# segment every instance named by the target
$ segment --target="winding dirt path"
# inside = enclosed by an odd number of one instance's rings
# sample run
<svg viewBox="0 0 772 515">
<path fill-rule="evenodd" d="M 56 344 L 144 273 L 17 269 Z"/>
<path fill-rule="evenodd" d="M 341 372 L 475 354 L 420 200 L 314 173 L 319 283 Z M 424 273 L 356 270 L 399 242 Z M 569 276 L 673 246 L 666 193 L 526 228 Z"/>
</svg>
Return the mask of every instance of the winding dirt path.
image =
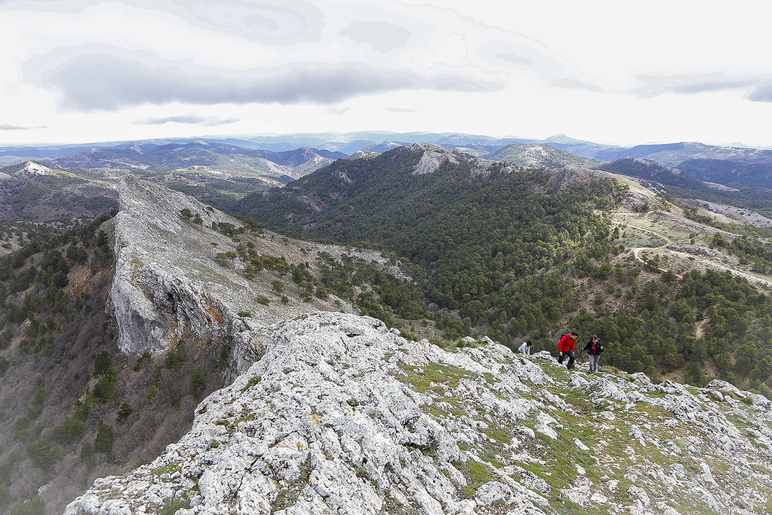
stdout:
<svg viewBox="0 0 772 515">
<path fill-rule="evenodd" d="M 699 260 L 702 266 L 719 271 L 728 271 L 737 276 L 742 277 L 752 283 L 768 287 L 772 287 L 772 281 L 767 280 L 736 269 L 693 254 L 668 249 L 666 246 L 672 243 L 671 239 L 655 231 L 638 227 L 630 226 L 635 229 L 649 233 L 659 238 L 663 239 L 666 243 L 658 247 L 637 247 L 632 249 L 635 258 L 639 263 L 647 264 L 640 256 L 640 252 L 648 250 L 666 252 L 683 259 L 695 259 Z M 673 273 L 680 279 L 682 275 L 678 274 L 671 270 L 657 267 L 660 272 L 669 271 Z"/>
</svg>

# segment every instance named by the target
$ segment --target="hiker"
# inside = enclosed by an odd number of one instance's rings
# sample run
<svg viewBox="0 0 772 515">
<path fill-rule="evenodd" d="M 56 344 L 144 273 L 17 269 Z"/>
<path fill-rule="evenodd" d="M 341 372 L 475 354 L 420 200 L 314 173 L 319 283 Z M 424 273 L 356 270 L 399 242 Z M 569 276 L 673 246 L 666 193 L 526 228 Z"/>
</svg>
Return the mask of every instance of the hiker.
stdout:
<svg viewBox="0 0 772 515">
<path fill-rule="evenodd" d="M 567 369 L 572 371 L 575 358 L 575 342 L 578 335 L 575 331 L 573 332 L 564 334 L 561 338 L 558 344 L 559 356 L 558 363 L 562 364 L 563 360 L 568 357 Z"/>
<path fill-rule="evenodd" d="M 532 346 L 532 342 L 531 340 L 527 340 L 518 348 L 518 352 L 522 354 L 530 355 L 531 348 Z"/>
<path fill-rule="evenodd" d="M 600 339 L 596 335 L 592 335 L 590 340 L 587 345 L 582 349 L 588 352 L 589 360 L 589 368 L 590 372 L 596 372 L 601 352 L 604 350 Z"/>
</svg>

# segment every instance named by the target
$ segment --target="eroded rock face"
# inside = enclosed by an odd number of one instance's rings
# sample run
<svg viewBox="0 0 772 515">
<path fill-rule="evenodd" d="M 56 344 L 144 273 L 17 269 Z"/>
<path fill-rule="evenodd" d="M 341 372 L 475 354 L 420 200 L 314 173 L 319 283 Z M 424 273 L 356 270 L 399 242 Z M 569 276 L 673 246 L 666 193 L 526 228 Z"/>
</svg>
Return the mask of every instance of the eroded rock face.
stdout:
<svg viewBox="0 0 772 515">
<path fill-rule="evenodd" d="M 156 353 L 174 346 L 181 338 L 194 338 L 203 344 L 228 345 L 236 371 L 243 372 L 259 357 L 266 341 L 266 328 L 287 318 L 311 311 L 331 311 L 354 312 L 350 302 L 331 295 L 327 298 L 300 298 L 290 280 L 281 295 L 271 284 L 278 280 L 284 285 L 281 274 L 264 270 L 245 274 L 250 264 L 247 246 L 254 256 L 269 256 L 282 259 L 288 265 L 307 264 L 313 274 L 317 255 L 323 252 L 339 260 L 344 253 L 379 263 L 383 270 L 402 279 L 409 279 L 399 268 L 374 251 L 358 251 L 336 246 L 290 240 L 274 234 L 252 232 L 244 229 L 241 222 L 190 197 L 157 184 L 127 176 L 120 182 L 120 210 L 115 219 L 115 239 L 116 269 L 111 291 L 111 306 L 119 328 L 119 347 L 126 354 Z"/>
<path fill-rule="evenodd" d="M 192 198 L 146 181 L 140 181 L 130 175 L 121 182 L 119 196 L 121 208 L 115 219 L 116 247 L 116 270 L 111 292 L 112 306 L 120 329 L 119 346 L 124 353 L 140 354 L 145 351 L 155 352 L 166 349 L 191 330 L 204 340 L 222 335 L 230 322 L 227 308 L 221 300 L 210 292 L 217 291 L 208 285 L 214 279 L 228 279 L 226 285 L 234 283 L 235 274 L 218 273 L 211 265 L 210 251 L 194 240 L 212 223 L 229 222 L 222 214 L 205 206 Z M 203 221 L 199 228 L 187 222 L 179 211 L 186 208 L 200 215 Z M 189 271 L 196 269 L 206 271 L 196 280 Z M 224 239 L 212 230 L 208 237 L 218 241 Z"/>
<path fill-rule="evenodd" d="M 716 513 L 749 513 L 766 507 L 772 487 L 770 453 L 772 404 L 717 380 L 703 390 L 668 382 L 655 386 L 644 374 L 588 374 L 583 363 L 571 375 L 545 352 L 526 359 L 493 342 L 478 342 L 460 349 L 444 350 L 426 341 L 411 342 L 395 334 L 376 319 L 337 313 L 316 313 L 288 319 L 267 329 L 270 335 L 264 356 L 230 386 L 212 394 L 198 406 L 192 431 L 153 462 L 123 477 L 100 478 L 88 492 L 68 506 L 66 514 L 153 513 L 174 505 L 183 514 L 258 513 L 302 514 L 309 513 L 552 513 L 595 508 L 608 513 L 681 513 L 698 504 Z"/>
</svg>

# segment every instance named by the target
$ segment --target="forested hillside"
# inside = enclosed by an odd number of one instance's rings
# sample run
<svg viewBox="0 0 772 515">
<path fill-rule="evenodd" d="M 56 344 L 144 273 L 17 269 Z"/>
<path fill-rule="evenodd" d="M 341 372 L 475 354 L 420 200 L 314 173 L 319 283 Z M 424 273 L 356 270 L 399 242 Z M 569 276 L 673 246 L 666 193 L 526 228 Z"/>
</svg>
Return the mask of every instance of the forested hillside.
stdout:
<svg viewBox="0 0 772 515">
<path fill-rule="evenodd" d="M 202 395 L 222 385 L 221 360 L 215 355 L 196 364 L 194 342 L 181 341 L 174 352 L 155 358 L 148 355 L 137 358 L 120 355 L 115 344 L 117 329 L 106 304 L 113 271 L 113 259 L 110 215 L 102 215 L 89 224 L 64 230 L 41 230 L 24 233 L 21 248 L 0 257 L 0 513 L 27 513 L 61 513 L 65 504 L 97 477 L 126 470 L 126 466 L 152 459 L 168 444 L 183 435 L 192 420 L 192 410 Z M 38 497 L 40 487 L 46 492 Z"/>
<path fill-rule="evenodd" d="M 562 330 L 578 330 L 582 346 L 595 332 L 607 343 L 603 362 L 631 372 L 644 371 L 654 379 L 673 376 L 698 384 L 716 376 L 771 397 L 772 351 L 772 307 L 768 293 L 727 272 L 697 269 L 690 271 L 691 263 L 700 263 L 695 255 L 673 271 L 660 266 L 656 257 L 637 259 L 624 226 L 611 224 L 611 218 L 627 195 L 627 189 L 614 180 L 586 172 L 507 169 L 502 165 L 480 174 L 477 161 L 450 156 L 432 173 L 418 174 L 424 153 L 422 148 L 402 147 L 376 157 L 339 161 L 280 190 L 243 199 L 241 212 L 289 235 L 382 247 L 411 263 L 431 319 L 449 341 L 480 332 L 511 347 L 532 338 L 536 348 L 555 352 L 555 340 Z M 630 215 L 642 210 L 682 211 L 662 197 L 651 196 L 645 204 L 636 204 Z M 751 239 L 744 262 L 767 253 L 770 245 L 762 239 Z M 725 250 L 738 247 L 735 238 L 726 232 Z"/>
</svg>

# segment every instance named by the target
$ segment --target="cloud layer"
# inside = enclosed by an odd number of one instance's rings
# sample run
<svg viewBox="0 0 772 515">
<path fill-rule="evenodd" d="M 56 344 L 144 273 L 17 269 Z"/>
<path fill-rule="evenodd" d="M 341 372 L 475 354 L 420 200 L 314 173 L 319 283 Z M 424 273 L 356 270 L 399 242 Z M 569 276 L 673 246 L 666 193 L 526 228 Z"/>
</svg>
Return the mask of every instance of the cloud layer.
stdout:
<svg viewBox="0 0 772 515">
<path fill-rule="evenodd" d="M 401 70 L 389 70 L 373 68 L 360 63 L 323 64 L 317 63 L 299 63 L 276 69 L 249 69 L 237 72 L 232 70 L 193 68 L 184 62 L 163 61 L 150 54 L 128 57 L 105 51 L 79 52 L 58 56 L 55 67 L 45 68 L 49 61 L 43 59 L 44 64 L 29 71 L 42 86 L 59 91 L 64 108 L 86 111 L 99 110 L 116 110 L 128 106 L 177 102 L 192 104 L 301 103 L 332 104 L 354 97 L 396 91 L 421 89 L 464 92 L 495 91 L 503 88 L 500 84 L 475 80 L 449 74 L 421 75 Z"/>
<path fill-rule="evenodd" d="M 561 0 L 547 3 L 480 0 L 473 2 L 442 2 L 435 0 L 146 0 L 103 2 L 96 0 L 0 0 L 0 108 L 4 138 L 19 140 L 75 136 L 80 130 L 101 136 L 108 129 L 116 140 L 132 134 L 175 135 L 174 131 L 205 128 L 214 132 L 307 131 L 314 127 L 342 132 L 364 130 L 472 132 L 503 136 L 545 137 L 562 132 L 583 139 L 615 140 L 624 133 L 628 140 L 712 139 L 703 135 L 745 131 L 728 140 L 760 140 L 772 111 L 772 67 L 763 51 L 772 46 L 772 36 L 761 13 L 765 0 L 748 0 L 740 11 L 694 1 L 648 0 L 646 4 L 590 0 L 590 4 Z M 712 128 L 705 120 L 710 111 L 727 118 Z"/>
</svg>

